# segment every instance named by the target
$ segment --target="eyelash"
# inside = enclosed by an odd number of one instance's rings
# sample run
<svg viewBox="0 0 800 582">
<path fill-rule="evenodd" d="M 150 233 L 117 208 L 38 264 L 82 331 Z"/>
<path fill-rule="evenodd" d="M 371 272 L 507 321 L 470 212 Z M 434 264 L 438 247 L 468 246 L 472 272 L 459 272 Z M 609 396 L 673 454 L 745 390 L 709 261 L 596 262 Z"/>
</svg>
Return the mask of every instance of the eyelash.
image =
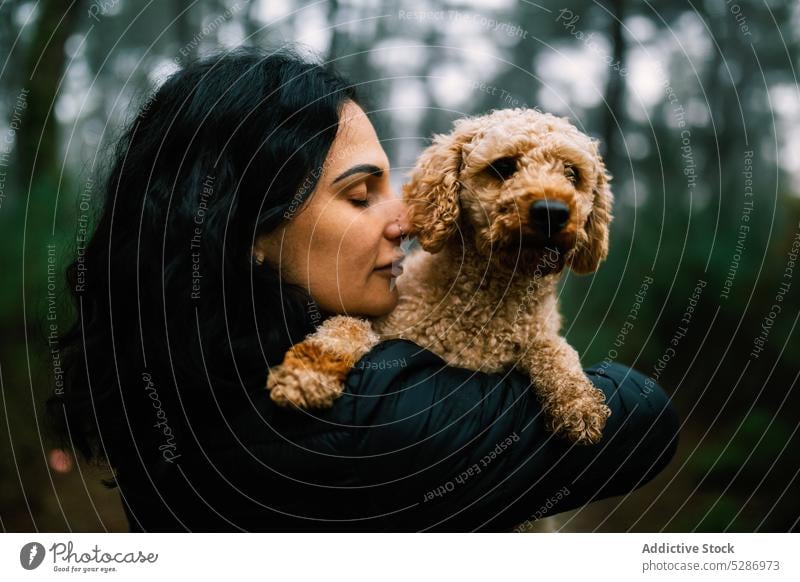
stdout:
<svg viewBox="0 0 800 582">
<path fill-rule="evenodd" d="M 351 193 L 351 195 L 359 195 L 359 196 L 363 194 L 364 198 L 349 198 L 349 202 L 353 205 L 358 208 L 365 208 L 369 206 L 369 193 L 366 187 L 362 184 L 355 188 L 354 192 Z"/>
</svg>

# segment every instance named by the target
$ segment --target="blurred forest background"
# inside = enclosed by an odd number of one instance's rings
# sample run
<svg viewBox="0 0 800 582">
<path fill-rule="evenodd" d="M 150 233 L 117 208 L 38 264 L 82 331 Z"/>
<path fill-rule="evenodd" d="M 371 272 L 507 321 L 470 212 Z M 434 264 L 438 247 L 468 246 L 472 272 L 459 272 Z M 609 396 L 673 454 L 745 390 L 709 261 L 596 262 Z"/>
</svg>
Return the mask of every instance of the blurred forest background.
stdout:
<svg viewBox="0 0 800 582">
<path fill-rule="evenodd" d="M 0 426 L 0 527 L 6 531 L 118 531 L 127 529 L 116 494 L 99 485 L 100 470 L 53 457 L 42 425 L 41 402 L 54 385 L 54 359 L 47 341 L 50 322 L 65 327 L 72 316 L 61 301 L 62 272 L 74 250 L 86 203 L 97 198 L 96 177 L 119 130 L 165 76 L 195 56 L 244 44 L 271 46 L 300 42 L 361 84 L 399 183 L 433 132 L 446 131 L 455 118 L 496 108 L 528 106 L 563 115 L 602 141 L 616 199 L 610 258 L 593 277 L 566 276 L 561 293 L 566 335 L 588 365 L 611 357 L 655 377 L 673 397 L 684 418 L 679 454 L 663 475 L 632 495 L 597 503 L 532 529 L 559 528 L 563 531 L 785 531 L 798 528 L 800 455 L 798 377 L 800 369 L 800 269 L 792 263 L 800 235 L 800 3 L 774 0 L 682 0 L 656 3 L 619 0 L 515 3 L 509 0 L 404 2 L 373 0 L 298 2 L 291 0 L 71 0 L 0 1 Z"/>
</svg>

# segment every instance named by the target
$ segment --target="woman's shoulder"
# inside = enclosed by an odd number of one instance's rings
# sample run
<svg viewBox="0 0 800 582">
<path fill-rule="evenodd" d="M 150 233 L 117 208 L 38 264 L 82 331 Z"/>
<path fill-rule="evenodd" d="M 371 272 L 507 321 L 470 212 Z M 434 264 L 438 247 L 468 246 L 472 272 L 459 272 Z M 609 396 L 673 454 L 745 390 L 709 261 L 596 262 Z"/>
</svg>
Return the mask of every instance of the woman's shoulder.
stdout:
<svg viewBox="0 0 800 582">
<path fill-rule="evenodd" d="M 437 418 L 437 424 L 458 417 L 477 405 L 483 410 L 499 410 L 517 400 L 526 400 L 531 385 L 527 376 L 515 371 L 492 374 L 450 366 L 438 355 L 408 339 L 389 339 L 379 343 L 354 364 L 345 381 L 342 394 L 330 408 L 314 409 L 283 408 L 272 402 L 266 390 L 252 391 L 237 413 L 228 418 L 227 429 L 213 439 L 215 448 L 235 448 L 269 444 L 274 447 L 293 449 L 300 443 L 311 443 L 322 448 L 342 447 L 341 439 L 353 436 L 357 442 L 368 427 L 381 426 L 403 427 L 416 431 L 419 424 L 427 424 L 435 416 L 446 416 L 450 418 Z"/>
<path fill-rule="evenodd" d="M 346 380 L 346 391 L 355 394 L 381 394 L 394 391 L 399 384 L 418 383 L 428 384 L 442 381 L 451 386 L 454 380 L 480 382 L 513 380 L 517 382 L 527 381 L 527 377 L 515 370 L 504 373 L 489 373 L 466 369 L 460 366 L 448 364 L 442 357 L 410 340 L 397 338 L 385 340 L 377 344 L 354 364 Z"/>
<path fill-rule="evenodd" d="M 412 374 L 422 368 L 433 366 L 446 366 L 444 360 L 434 353 L 407 339 L 389 339 L 381 342 L 376 345 L 356 362 L 347 376 L 346 383 L 351 392 L 375 392 L 400 378 Z"/>
<path fill-rule="evenodd" d="M 357 361 L 347 378 L 344 392 L 333 408 L 340 406 L 340 413 L 351 419 L 356 434 L 363 434 L 366 427 L 371 434 L 382 434 L 380 440 L 387 444 L 398 440 L 419 438 L 422 433 L 433 428 L 465 423 L 478 426 L 512 409 L 514 415 L 523 415 L 533 400 L 530 377 L 516 370 L 497 373 L 483 372 L 450 365 L 439 355 L 411 341 L 404 339 L 384 340 Z"/>
</svg>

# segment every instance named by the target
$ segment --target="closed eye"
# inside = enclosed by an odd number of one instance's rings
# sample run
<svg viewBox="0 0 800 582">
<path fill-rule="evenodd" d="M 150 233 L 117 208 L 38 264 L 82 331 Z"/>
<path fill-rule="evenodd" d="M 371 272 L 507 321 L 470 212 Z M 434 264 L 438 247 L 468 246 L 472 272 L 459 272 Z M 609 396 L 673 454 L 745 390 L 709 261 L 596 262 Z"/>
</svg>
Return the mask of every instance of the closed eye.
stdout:
<svg viewBox="0 0 800 582">
<path fill-rule="evenodd" d="M 371 197 L 369 188 L 367 186 L 367 182 L 370 179 L 363 177 L 342 189 L 340 193 L 341 197 L 353 206 L 363 209 L 369 206 Z"/>
<path fill-rule="evenodd" d="M 507 156 L 496 159 L 487 166 L 485 170 L 488 174 L 497 179 L 505 180 L 511 177 L 517 170 L 517 159 L 511 156 Z"/>
</svg>

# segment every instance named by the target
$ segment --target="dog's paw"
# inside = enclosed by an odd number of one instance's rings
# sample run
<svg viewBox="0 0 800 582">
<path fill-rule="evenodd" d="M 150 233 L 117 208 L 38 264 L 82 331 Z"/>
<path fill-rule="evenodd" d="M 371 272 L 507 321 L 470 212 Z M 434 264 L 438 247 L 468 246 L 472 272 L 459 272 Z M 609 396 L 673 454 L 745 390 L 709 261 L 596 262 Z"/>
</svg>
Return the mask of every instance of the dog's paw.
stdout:
<svg viewBox="0 0 800 582">
<path fill-rule="evenodd" d="M 587 394 L 563 403 L 552 410 L 551 428 L 554 433 L 561 435 L 578 444 L 585 445 L 597 444 L 602 438 L 602 431 L 611 412 L 609 408 L 604 404 L 605 398 L 604 394 L 596 388 L 587 389 Z"/>
<path fill-rule="evenodd" d="M 334 402 L 343 392 L 343 386 L 338 376 L 331 375 L 309 368 L 300 368 L 293 366 L 282 364 L 271 368 L 266 385 L 272 400 L 277 404 L 284 407 L 313 408 L 330 408 Z"/>
</svg>

